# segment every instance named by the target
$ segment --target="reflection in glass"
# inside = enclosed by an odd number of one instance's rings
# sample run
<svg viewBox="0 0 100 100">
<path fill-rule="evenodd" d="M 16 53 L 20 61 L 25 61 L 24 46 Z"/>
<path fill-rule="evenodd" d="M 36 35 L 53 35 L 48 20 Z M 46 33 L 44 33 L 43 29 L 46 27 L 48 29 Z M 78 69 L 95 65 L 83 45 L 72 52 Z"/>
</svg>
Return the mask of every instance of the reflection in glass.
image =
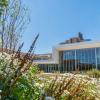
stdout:
<svg viewBox="0 0 100 100">
<path fill-rule="evenodd" d="M 96 58 L 98 63 L 98 67 L 100 70 L 100 49 L 97 49 L 97 52 L 99 56 L 98 57 L 97 59 L 96 57 L 95 48 L 89 48 L 87 49 L 82 49 L 74 50 L 60 51 L 59 55 L 60 59 L 59 60 L 60 64 L 60 68 L 61 72 L 67 72 L 71 71 L 69 72 L 73 71 L 78 70 L 82 71 L 89 70 L 93 68 L 96 68 Z"/>
<path fill-rule="evenodd" d="M 64 51 L 60 51 L 59 54 L 59 64 L 45 64 L 39 65 L 41 70 L 44 70 L 46 72 L 61 71 L 59 72 L 71 72 L 76 70 L 83 71 L 89 70 L 95 68 L 96 68 L 100 69 L 100 48 L 87 48 L 85 49 L 69 50 Z"/>
</svg>

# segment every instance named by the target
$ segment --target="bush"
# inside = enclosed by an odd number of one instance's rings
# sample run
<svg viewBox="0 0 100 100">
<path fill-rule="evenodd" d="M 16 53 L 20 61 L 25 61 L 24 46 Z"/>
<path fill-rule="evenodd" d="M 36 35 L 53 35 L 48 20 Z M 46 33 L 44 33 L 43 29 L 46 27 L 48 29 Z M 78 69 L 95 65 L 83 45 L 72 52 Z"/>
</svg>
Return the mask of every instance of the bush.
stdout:
<svg viewBox="0 0 100 100">
<path fill-rule="evenodd" d="M 28 69 L 26 73 L 24 69 L 23 68 L 22 73 L 20 69 L 19 72 L 16 72 L 17 69 L 18 71 L 19 66 L 18 68 L 18 64 L 14 63 L 13 62 L 13 67 L 10 61 L 12 59 L 6 59 L 5 55 L 3 53 L 3 55 L 0 59 L 0 96 L 2 100 L 6 100 L 4 99 L 11 100 L 36 100 L 38 97 L 39 99 L 40 93 L 39 86 L 38 88 L 35 84 L 35 73 L 39 72 L 38 71 L 38 69 L 35 65 L 34 67 L 30 65 L 29 67 L 27 66 Z"/>
<path fill-rule="evenodd" d="M 54 79 L 47 81 L 46 82 L 43 88 L 44 89 L 44 93 L 43 98 L 44 96 L 47 97 L 51 97 L 55 99 L 53 100 L 95 100 L 96 97 L 95 86 L 94 84 L 88 83 L 88 81 L 84 79 L 76 79 L 74 75 L 71 77 L 57 77 Z"/>
<path fill-rule="evenodd" d="M 16 53 L 11 55 L 10 53 L 10 55 L 6 53 L 4 53 L 4 52 L 0 54 L 0 99 L 4 100 L 8 99 L 6 100 L 29 100 L 33 99 L 31 100 L 36 100 L 36 99 L 40 92 L 39 93 L 39 88 L 35 86 L 33 80 L 34 82 L 33 74 L 37 71 L 35 66 L 33 66 L 33 52 L 36 40 L 37 40 L 38 36 L 37 34 L 37 36 L 30 47 L 29 51 L 25 55 L 21 55 L 21 49 L 23 46 L 23 44 L 19 47 L 17 52 Z"/>
<path fill-rule="evenodd" d="M 87 73 L 90 77 L 95 78 L 100 78 L 100 71 L 96 69 L 93 69 L 87 72 Z"/>
</svg>

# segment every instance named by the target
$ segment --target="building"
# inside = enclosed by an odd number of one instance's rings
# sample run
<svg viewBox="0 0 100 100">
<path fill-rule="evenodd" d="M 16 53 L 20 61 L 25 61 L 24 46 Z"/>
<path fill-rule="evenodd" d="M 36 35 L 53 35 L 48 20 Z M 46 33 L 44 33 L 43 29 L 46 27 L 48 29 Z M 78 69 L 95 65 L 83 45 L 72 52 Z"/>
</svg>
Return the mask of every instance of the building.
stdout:
<svg viewBox="0 0 100 100">
<path fill-rule="evenodd" d="M 38 54 L 34 55 L 34 60 L 48 60 L 52 59 L 52 54 L 50 53 L 46 54 Z"/>
<path fill-rule="evenodd" d="M 79 42 L 83 42 L 86 41 L 83 37 L 83 35 L 80 31 L 78 34 L 78 37 L 70 38 L 71 39 L 64 41 L 66 42 L 62 42 L 59 44 L 67 44 Z"/>
<path fill-rule="evenodd" d="M 40 69 L 45 71 L 46 72 L 52 72 L 56 71 L 65 72 L 71 72 L 76 70 L 83 71 L 89 70 L 94 68 L 99 69 L 100 69 L 100 42 L 96 42 L 88 40 L 90 39 L 86 40 L 84 39 L 82 34 L 80 32 L 78 36 L 79 37 L 72 38 L 61 43 L 56 46 L 53 47 L 53 52 L 51 56 L 52 57 L 48 57 L 45 59 L 34 60 L 34 63 L 39 65 Z"/>
</svg>

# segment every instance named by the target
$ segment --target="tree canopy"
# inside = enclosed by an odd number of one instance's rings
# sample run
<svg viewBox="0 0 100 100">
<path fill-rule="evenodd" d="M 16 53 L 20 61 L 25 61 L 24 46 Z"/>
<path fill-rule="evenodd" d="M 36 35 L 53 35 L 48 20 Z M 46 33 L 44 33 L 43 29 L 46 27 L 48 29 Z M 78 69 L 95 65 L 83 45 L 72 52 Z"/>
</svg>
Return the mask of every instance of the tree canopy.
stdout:
<svg viewBox="0 0 100 100">
<path fill-rule="evenodd" d="M 7 5 L 7 0 L 0 0 L 0 14 L 1 16 L 2 12 Z"/>
</svg>

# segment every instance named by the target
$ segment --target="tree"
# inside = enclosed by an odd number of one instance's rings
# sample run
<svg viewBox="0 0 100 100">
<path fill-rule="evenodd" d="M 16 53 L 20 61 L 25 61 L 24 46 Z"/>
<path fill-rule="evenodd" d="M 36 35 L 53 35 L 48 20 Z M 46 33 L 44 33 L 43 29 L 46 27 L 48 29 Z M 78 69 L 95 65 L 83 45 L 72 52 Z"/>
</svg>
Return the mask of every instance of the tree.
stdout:
<svg viewBox="0 0 100 100">
<path fill-rule="evenodd" d="M 20 38 L 25 27 L 29 21 L 29 18 L 27 12 L 27 8 L 25 8 L 22 4 L 21 0 L 8 0 L 8 4 L 6 8 L 4 10 L 2 14 L 0 19 L 1 21 L 0 31 L 1 35 L 1 42 L 2 52 L 4 47 L 5 48 L 12 50 L 15 50 L 18 44 Z"/>
<path fill-rule="evenodd" d="M 7 5 L 7 0 L 0 0 L 0 15 L 1 15 L 4 9 Z"/>
</svg>

